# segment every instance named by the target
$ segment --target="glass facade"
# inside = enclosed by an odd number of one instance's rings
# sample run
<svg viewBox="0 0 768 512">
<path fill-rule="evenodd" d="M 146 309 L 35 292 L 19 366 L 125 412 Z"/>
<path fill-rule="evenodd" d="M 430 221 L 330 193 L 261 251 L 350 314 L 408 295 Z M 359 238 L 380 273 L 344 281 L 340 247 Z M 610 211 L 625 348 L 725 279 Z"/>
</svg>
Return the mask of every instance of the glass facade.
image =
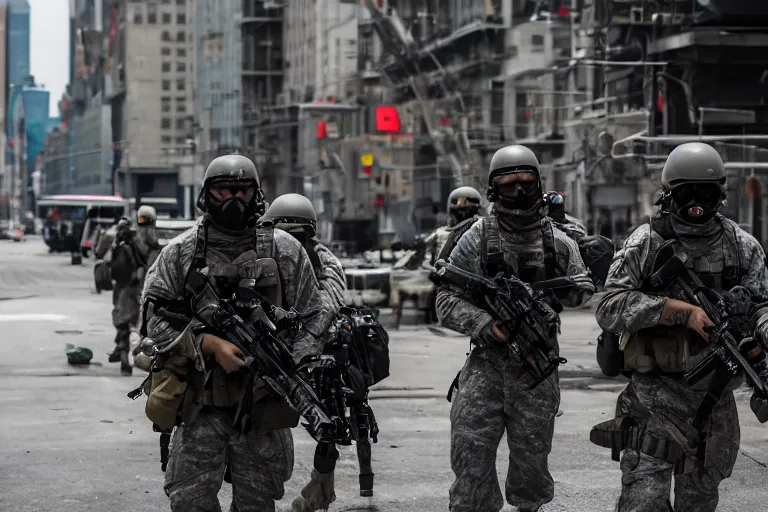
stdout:
<svg viewBox="0 0 768 512">
<path fill-rule="evenodd" d="M 27 0 L 10 0 L 8 4 L 7 19 L 7 52 L 8 80 L 9 84 L 22 84 L 30 73 L 30 8 Z"/>
</svg>

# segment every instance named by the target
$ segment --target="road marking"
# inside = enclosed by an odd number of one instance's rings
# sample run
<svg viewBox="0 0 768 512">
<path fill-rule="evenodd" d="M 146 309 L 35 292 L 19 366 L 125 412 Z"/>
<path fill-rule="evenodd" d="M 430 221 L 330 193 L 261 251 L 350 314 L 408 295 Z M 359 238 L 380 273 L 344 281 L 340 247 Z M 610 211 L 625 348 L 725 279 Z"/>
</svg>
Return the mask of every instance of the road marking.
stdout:
<svg viewBox="0 0 768 512">
<path fill-rule="evenodd" d="M 61 322 L 70 318 L 66 315 L 60 314 L 0 314 L 0 322 Z"/>
</svg>

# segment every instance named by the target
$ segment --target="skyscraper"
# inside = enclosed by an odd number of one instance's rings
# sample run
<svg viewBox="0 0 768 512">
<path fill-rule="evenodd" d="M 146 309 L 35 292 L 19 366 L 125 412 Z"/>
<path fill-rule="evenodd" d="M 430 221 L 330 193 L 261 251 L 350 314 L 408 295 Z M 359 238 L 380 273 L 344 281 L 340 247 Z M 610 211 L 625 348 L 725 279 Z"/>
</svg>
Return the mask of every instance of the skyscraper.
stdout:
<svg viewBox="0 0 768 512">
<path fill-rule="evenodd" d="M 7 19 L 7 35 L 8 75 L 7 79 L 10 84 L 21 85 L 30 73 L 30 8 L 28 0 L 8 0 Z"/>
</svg>

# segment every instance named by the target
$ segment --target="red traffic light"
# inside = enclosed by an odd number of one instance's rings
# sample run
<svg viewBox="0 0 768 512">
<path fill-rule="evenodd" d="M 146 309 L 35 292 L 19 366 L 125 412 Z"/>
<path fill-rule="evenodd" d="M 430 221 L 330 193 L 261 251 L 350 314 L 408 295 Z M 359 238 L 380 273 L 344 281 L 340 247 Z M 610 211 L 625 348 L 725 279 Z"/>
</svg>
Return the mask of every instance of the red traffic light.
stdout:
<svg viewBox="0 0 768 512">
<path fill-rule="evenodd" d="M 372 173 L 372 166 L 363 166 L 363 171 L 365 174 L 370 176 Z"/>
</svg>

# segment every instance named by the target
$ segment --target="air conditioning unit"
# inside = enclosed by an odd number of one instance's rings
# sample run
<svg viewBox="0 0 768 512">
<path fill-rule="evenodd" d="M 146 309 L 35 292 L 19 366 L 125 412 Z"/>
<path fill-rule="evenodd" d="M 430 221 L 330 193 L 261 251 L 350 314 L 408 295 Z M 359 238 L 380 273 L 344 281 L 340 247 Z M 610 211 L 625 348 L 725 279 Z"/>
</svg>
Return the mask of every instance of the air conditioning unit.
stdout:
<svg viewBox="0 0 768 512">
<path fill-rule="evenodd" d="M 643 23 L 644 19 L 644 7 L 632 7 L 630 11 L 630 23 L 635 24 L 639 24 Z"/>
</svg>

